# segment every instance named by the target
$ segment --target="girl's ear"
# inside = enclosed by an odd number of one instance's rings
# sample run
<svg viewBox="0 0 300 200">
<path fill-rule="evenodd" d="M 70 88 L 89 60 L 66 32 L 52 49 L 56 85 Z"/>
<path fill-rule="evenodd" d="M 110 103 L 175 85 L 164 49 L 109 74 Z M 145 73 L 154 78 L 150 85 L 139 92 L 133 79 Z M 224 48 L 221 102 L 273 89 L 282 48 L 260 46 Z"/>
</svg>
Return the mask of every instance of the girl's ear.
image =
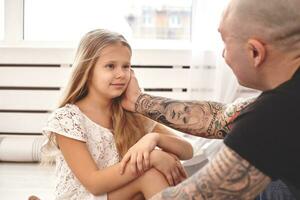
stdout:
<svg viewBox="0 0 300 200">
<path fill-rule="evenodd" d="M 250 60 L 251 58 L 253 62 L 253 66 L 257 68 L 258 67 L 262 64 L 265 59 L 266 53 L 266 49 L 263 43 L 258 40 L 254 39 L 249 39 L 247 43 L 248 47 L 248 51 L 250 55 Z"/>
</svg>

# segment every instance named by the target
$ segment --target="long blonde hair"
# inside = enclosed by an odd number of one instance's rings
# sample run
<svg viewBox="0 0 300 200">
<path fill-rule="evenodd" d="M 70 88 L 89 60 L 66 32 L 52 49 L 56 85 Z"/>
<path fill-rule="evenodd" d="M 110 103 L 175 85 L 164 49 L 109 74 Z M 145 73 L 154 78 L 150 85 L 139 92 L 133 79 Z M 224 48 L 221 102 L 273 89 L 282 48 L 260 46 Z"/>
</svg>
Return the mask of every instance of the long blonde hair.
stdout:
<svg viewBox="0 0 300 200">
<path fill-rule="evenodd" d="M 75 60 L 72 66 L 73 70 L 70 78 L 65 90 L 65 93 L 58 107 L 62 107 L 69 103 L 73 104 L 85 97 L 88 93 L 88 82 L 92 73 L 94 65 L 95 65 L 99 57 L 101 50 L 110 45 L 120 43 L 127 47 L 131 51 L 132 51 L 130 46 L 124 37 L 120 34 L 102 29 L 96 29 L 85 34 L 81 40 L 75 56 Z M 120 103 L 120 97 L 113 99 L 112 110 L 112 117 L 114 136 L 117 148 L 120 156 L 123 156 L 131 146 L 137 142 L 146 133 L 147 121 L 149 124 L 151 120 L 147 120 L 140 115 L 131 113 L 124 110 L 123 109 Z"/>
</svg>

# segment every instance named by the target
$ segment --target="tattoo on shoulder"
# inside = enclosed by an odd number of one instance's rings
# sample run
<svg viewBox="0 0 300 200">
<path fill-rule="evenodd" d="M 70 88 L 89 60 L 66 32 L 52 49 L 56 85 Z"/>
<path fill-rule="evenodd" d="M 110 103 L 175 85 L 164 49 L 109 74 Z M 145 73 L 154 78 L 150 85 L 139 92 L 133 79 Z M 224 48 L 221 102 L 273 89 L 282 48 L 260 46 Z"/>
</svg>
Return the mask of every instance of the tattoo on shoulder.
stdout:
<svg viewBox="0 0 300 200">
<path fill-rule="evenodd" d="M 169 188 L 158 194 L 152 199 L 155 200 L 161 199 L 186 200 L 191 199 L 208 200 L 227 200 L 232 199 L 247 200 L 254 199 L 267 185 L 270 181 L 270 178 L 265 175 L 229 148 L 224 146 L 214 159 L 200 171 L 184 182 L 172 188 Z"/>
</svg>

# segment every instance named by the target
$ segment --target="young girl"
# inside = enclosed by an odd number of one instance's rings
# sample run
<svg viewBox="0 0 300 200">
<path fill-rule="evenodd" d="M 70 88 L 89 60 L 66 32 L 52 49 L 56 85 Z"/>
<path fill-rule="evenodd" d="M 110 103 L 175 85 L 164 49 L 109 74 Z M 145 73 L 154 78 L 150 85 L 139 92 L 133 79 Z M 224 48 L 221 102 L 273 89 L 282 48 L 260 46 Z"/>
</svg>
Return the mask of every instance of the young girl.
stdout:
<svg viewBox="0 0 300 200">
<path fill-rule="evenodd" d="M 44 153 L 55 157 L 57 182 L 55 191 L 56 199 L 76 199 L 80 200 L 93 199 L 108 199 L 112 200 L 129 199 L 146 199 L 170 185 L 175 185 L 187 177 L 178 159 L 188 159 L 192 157 L 192 146 L 187 142 L 174 135 L 165 127 L 139 115 L 130 113 L 122 109 L 119 98 L 125 90 L 130 79 L 131 66 L 130 61 L 132 52 L 129 45 L 122 35 L 101 29 L 88 32 L 82 39 L 76 54 L 73 70 L 65 95 L 58 109 L 54 111 L 48 120 L 47 126 L 42 131 L 49 139 L 43 148 Z"/>
</svg>

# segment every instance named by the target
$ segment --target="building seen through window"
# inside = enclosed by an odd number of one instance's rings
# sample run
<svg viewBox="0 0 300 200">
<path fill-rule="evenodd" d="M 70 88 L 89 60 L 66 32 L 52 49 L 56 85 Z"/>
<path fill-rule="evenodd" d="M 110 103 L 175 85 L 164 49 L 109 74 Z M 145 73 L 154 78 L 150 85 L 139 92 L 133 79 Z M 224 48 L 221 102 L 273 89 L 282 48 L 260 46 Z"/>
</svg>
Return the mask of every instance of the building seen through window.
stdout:
<svg viewBox="0 0 300 200">
<path fill-rule="evenodd" d="M 191 22 L 192 12 L 192 0 L 131 0 L 131 6 L 127 15 L 126 18 L 133 32 L 134 38 L 165 39 L 186 40 L 190 39 Z"/>
</svg>

